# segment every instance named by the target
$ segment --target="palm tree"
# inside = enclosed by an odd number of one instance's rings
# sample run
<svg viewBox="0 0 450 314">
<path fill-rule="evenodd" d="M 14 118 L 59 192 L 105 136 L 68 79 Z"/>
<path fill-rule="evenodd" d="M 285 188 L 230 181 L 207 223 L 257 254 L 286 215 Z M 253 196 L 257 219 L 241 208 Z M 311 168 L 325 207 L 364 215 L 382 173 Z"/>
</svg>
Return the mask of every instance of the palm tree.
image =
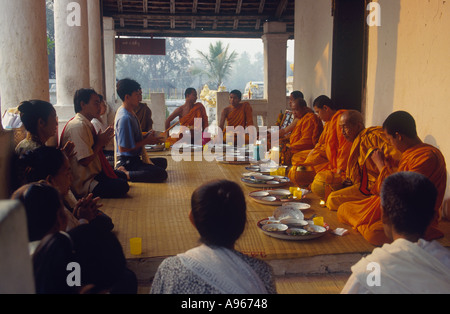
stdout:
<svg viewBox="0 0 450 314">
<path fill-rule="evenodd" d="M 217 41 L 213 46 L 212 42 L 209 46 L 209 53 L 207 54 L 201 51 L 197 50 L 197 52 L 200 56 L 204 65 L 202 69 L 198 68 L 192 69 L 192 74 L 205 74 L 217 88 L 221 85 L 226 77 L 231 74 L 232 67 L 238 56 L 238 54 L 234 51 L 229 54 L 229 43 L 225 48 L 222 41 Z"/>
</svg>

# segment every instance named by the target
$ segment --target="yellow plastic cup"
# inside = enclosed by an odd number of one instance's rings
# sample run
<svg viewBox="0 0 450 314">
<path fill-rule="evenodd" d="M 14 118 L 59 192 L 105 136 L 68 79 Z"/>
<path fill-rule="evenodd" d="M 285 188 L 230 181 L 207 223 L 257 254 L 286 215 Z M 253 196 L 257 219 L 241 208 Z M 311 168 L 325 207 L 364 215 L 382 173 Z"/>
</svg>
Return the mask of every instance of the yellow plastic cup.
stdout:
<svg viewBox="0 0 450 314">
<path fill-rule="evenodd" d="M 302 197 L 302 192 L 300 188 L 297 188 L 294 192 L 294 197 L 298 199 L 301 199 Z"/>
<path fill-rule="evenodd" d="M 142 238 L 136 237 L 134 238 L 130 238 L 130 253 L 133 255 L 138 255 L 142 254 Z"/>
<path fill-rule="evenodd" d="M 295 192 L 297 191 L 297 187 L 289 187 L 289 190 L 292 195 L 295 196 Z"/>
<path fill-rule="evenodd" d="M 314 225 L 321 226 L 325 225 L 324 224 L 324 220 L 323 217 L 314 217 L 313 220 Z"/>
<path fill-rule="evenodd" d="M 171 144 L 171 143 L 167 141 L 166 143 L 165 141 L 165 148 L 166 150 L 170 148 Z"/>
<path fill-rule="evenodd" d="M 284 167 L 279 167 L 277 171 L 277 175 L 280 176 L 285 177 L 285 176 L 286 172 L 285 174 L 286 168 Z"/>
<path fill-rule="evenodd" d="M 270 174 L 271 176 L 275 176 L 278 175 L 278 168 L 270 168 Z"/>
</svg>

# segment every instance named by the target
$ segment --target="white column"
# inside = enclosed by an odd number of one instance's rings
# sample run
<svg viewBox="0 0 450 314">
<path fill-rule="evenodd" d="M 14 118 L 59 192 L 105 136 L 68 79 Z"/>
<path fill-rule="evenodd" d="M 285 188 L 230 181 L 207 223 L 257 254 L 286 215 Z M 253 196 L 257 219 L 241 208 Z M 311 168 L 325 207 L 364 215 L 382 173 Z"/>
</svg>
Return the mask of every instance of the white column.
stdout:
<svg viewBox="0 0 450 314">
<path fill-rule="evenodd" d="M 104 62 L 103 59 L 103 49 L 102 28 L 103 20 L 101 17 L 100 0 L 89 0 L 88 3 L 89 34 L 89 58 L 90 80 L 90 86 L 96 90 L 96 91 L 104 96 L 104 90 L 103 67 Z"/>
<path fill-rule="evenodd" d="M 153 128 L 154 130 L 163 132 L 165 130 L 166 112 L 165 93 L 151 93 L 150 96 L 150 102 L 147 102 L 148 105 L 152 112 Z"/>
<path fill-rule="evenodd" d="M 287 41 L 290 37 L 286 32 L 286 24 L 279 22 L 266 22 L 264 25 L 264 34 L 262 37 L 264 45 L 265 87 L 265 97 L 268 101 L 267 118 L 267 126 L 275 125 L 280 110 L 284 110 L 286 106 L 286 72 L 287 50 Z"/>
<path fill-rule="evenodd" d="M 46 11 L 45 0 L 0 0 L 0 70 L 1 108 L 1 115 L 6 110 L 18 106 L 23 100 L 37 99 L 49 101 L 49 76 L 47 50 L 46 27 Z"/>
<path fill-rule="evenodd" d="M 54 5 L 55 29 L 55 49 L 57 100 L 57 105 L 56 107 L 60 121 L 66 121 L 75 115 L 73 101 L 74 94 L 79 88 L 90 88 L 89 67 L 89 42 L 88 21 L 87 0 L 55 0 Z"/>
<path fill-rule="evenodd" d="M 103 20 L 104 63 L 105 83 L 105 88 L 104 95 L 109 108 L 108 117 L 108 123 L 113 124 L 116 111 L 121 104 L 116 104 L 116 83 L 115 60 L 115 38 L 116 34 L 114 28 L 114 22 L 113 18 L 109 17 L 104 17 Z"/>
</svg>

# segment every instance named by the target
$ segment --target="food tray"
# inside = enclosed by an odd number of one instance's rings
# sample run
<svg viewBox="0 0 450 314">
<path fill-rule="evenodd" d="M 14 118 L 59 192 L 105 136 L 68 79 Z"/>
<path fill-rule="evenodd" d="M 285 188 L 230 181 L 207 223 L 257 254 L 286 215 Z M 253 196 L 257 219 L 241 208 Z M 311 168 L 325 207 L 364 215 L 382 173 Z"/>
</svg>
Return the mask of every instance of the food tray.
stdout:
<svg viewBox="0 0 450 314">
<path fill-rule="evenodd" d="M 255 175 L 252 173 L 247 173 L 251 175 L 243 174 L 241 180 L 243 183 L 250 187 L 259 188 L 275 188 L 282 187 L 290 183 L 290 181 L 288 177 L 276 176 L 269 176 Z M 266 179 L 265 177 L 269 178 L 271 179 Z"/>
<path fill-rule="evenodd" d="M 304 227 L 300 227 L 290 228 L 287 224 L 287 229 L 283 231 L 268 231 L 262 228 L 266 225 L 270 218 L 266 218 L 258 221 L 257 225 L 258 229 L 266 235 L 272 237 L 283 240 L 296 241 L 302 241 L 316 239 L 321 237 L 325 235 L 329 229 L 329 227 L 325 222 L 323 227 L 314 225 L 313 221 L 307 221 L 308 225 Z M 292 235 L 296 233 L 298 235 Z M 303 234 L 301 233 L 306 232 Z"/>
<path fill-rule="evenodd" d="M 293 202 L 298 202 L 301 200 L 290 198 L 292 194 L 291 194 L 289 190 L 281 189 L 274 189 L 272 190 L 259 190 L 249 193 L 249 197 L 256 202 L 261 204 L 268 205 L 277 206 L 288 203 Z"/>
</svg>

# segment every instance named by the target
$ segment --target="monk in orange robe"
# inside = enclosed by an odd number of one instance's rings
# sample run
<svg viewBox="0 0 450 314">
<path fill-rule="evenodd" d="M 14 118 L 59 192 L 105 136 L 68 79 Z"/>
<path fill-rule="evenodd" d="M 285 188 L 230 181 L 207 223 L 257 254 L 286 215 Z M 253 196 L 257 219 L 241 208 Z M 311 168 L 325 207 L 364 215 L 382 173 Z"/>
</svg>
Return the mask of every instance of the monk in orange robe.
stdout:
<svg viewBox="0 0 450 314">
<path fill-rule="evenodd" d="M 166 131 L 171 127 L 171 123 L 177 116 L 179 119 L 179 125 L 187 127 L 193 132 L 194 130 L 194 123 L 196 118 L 200 118 L 202 123 L 202 129 L 198 131 L 202 132 L 209 126 L 208 117 L 206 113 L 205 107 L 201 103 L 197 102 L 197 91 L 193 88 L 188 88 L 185 92 L 185 104 L 177 108 L 166 120 L 165 125 Z M 172 144 L 180 140 L 181 135 L 177 136 L 179 137 L 173 136 L 167 139 Z M 194 138 L 192 134 L 191 139 Z"/>
<path fill-rule="evenodd" d="M 346 171 L 347 178 L 344 182 L 344 188 L 333 192 L 329 194 L 326 200 L 326 206 L 331 210 L 337 210 L 340 205 L 345 202 L 362 200 L 373 195 L 372 190 L 380 171 L 370 157 L 371 153 L 377 149 L 382 151 L 387 160 L 393 169 L 397 166 L 400 159 L 401 153 L 394 147 L 390 143 L 383 131 L 382 127 L 373 127 L 365 128 L 363 118 L 360 112 L 355 110 L 348 110 L 341 115 L 340 122 L 340 127 L 346 140 L 352 144 Z"/>
<path fill-rule="evenodd" d="M 443 233 L 437 229 L 438 223 L 440 216 L 439 209 L 443 201 L 446 186 L 447 176 L 445 160 L 439 149 L 433 146 L 423 143 L 417 134 L 414 118 L 409 113 L 402 111 L 398 111 L 393 113 L 387 118 L 383 124 L 384 131 L 391 144 L 402 153 L 397 171 L 408 171 L 421 173 L 427 177 L 435 186 L 438 192 L 435 209 L 435 216 L 425 235 L 425 240 L 432 240 L 442 237 Z M 373 153 L 371 157 L 379 169 L 380 174 L 376 182 L 374 192 L 376 194 L 367 199 L 361 201 L 349 202 L 343 203 L 338 209 L 337 216 L 340 221 L 350 225 L 360 233 L 369 242 L 374 245 L 380 246 L 390 241 L 384 232 L 380 197 L 381 186 L 384 178 L 395 172 L 386 161 L 382 152 L 378 150 Z"/>
<path fill-rule="evenodd" d="M 323 125 L 319 117 L 309 108 L 304 100 L 300 98 L 296 98 L 292 103 L 291 107 L 296 123 L 294 128 L 289 138 L 289 144 L 287 144 L 288 152 L 285 157 L 285 159 L 290 160 L 289 155 L 291 156 L 299 152 L 312 149 L 316 145 L 323 130 Z M 283 137 L 287 131 L 285 128 L 279 131 L 279 137 Z"/>
<path fill-rule="evenodd" d="M 227 107 L 222 111 L 219 126 L 223 133 L 224 142 L 226 140 L 226 136 L 225 121 L 227 126 L 234 127 L 242 126 L 245 130 L 248 126 L 254 126 L 252 109 L 251 105 L 247 102 L 241 103 L 242 93 L 238 90 L 232 90 L 230 93 L 229 100 L 230 106 Z M 248 144 L 248 134 L 245 134 L 245 139 Z"/>
<path fill-rule="evenodd" d="M 314 109 L 322 121 L 325 122 L 324 129 L 315 147 L 310 151 L 304 151 L 294 154 L 292 158 L 292 167 L 289 172 L 289 178 L 297 185 L 304 185 L 305 181 L 299 174 L 298 167 L 308 167 L 315 172 L 314 180 L 325 177 L 328 184 L 338 182 L 339 185 L 344 181 L 348 158 L 351 147 L 351 143 L 346 141 L 339 126 L 340 116 L 347 110 L 338 110 L 334 103 L 326 96 L 322 95 L 315 99 L 313 105 Z M 322 192 L 314 188 L 316 186 L 325 186 L 321 182 L 311 186 L 313 192 L 323 197 Z"/>
</svg>

